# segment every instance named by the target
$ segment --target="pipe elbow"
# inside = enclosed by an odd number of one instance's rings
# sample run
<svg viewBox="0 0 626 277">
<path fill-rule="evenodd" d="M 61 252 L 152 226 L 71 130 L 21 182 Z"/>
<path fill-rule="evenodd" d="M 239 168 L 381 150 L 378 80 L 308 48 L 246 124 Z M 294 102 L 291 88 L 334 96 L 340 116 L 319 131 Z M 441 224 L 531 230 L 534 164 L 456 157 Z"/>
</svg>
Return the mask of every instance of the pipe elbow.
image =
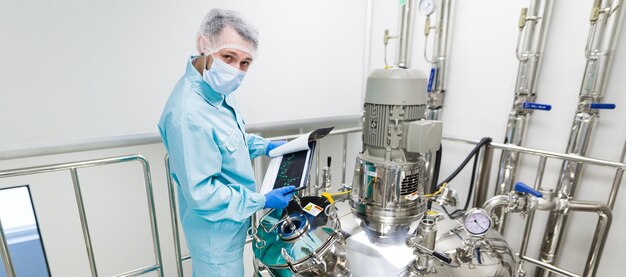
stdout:
<svg viewBox="0 0 626 277">
<path fill-rule="evenodd" d="M 488 214 L 492 214 L 492 211 L 497 208 L 503 206 L 508 206 L 509 202 L 510 202 L 509 197 L 508 195 L 497 195 L 487 200 L 483 206 L 483 208 Z"/>
</svg>

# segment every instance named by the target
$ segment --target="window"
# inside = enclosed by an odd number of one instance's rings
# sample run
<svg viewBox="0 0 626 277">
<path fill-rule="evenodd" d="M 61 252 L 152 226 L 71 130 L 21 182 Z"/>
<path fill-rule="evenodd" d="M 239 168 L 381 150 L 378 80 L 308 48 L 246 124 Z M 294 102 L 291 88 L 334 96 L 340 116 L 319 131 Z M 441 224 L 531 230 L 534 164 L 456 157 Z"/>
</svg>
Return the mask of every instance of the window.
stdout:
<svg viewBox="0 0 626 277">
<path fill-rule="evenodd" d="M 50 276 L 43 245 L 39 231 L 39 229 L 28 185 L 8 188 L 0 189 L 0 218 L 3 230 L 6 237 L 8 246 L 16 276 L 31 276 L 35 277 L 44 276 Z M 4 266 L 0 259 L 0 277 L 6 277 Z"/>
</svg>

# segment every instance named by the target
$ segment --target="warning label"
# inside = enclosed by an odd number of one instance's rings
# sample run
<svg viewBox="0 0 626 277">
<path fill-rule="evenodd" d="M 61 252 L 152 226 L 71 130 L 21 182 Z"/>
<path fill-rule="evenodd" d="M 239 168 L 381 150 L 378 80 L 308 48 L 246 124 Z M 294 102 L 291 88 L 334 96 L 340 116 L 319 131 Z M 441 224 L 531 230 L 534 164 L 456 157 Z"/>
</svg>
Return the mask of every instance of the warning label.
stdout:
<svg viewBox="0 0 626 277">
<path fill-rule="evenodd" d="M 308 203 L 304 208 L 303 206 L 304 211 L 314 216 L 314 217 L 321 213 L 323 210 L 323 208 L 312 203 Z"/>
</svg>

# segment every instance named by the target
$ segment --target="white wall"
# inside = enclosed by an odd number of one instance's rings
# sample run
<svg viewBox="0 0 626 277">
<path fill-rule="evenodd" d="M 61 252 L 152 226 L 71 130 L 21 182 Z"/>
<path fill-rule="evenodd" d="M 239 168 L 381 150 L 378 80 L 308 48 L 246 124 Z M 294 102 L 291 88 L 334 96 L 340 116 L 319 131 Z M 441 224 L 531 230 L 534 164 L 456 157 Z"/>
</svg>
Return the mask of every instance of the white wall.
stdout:
<svg viewBox="0 0 626 277">
<path fill-rule="evenodd" d="M 518 30 L 517 25 L 520 9 L 528 6 L 528 1 L 508 1 L 486 0 L 465 1 L 457 0 L 453 18 L 447 89 L 443 112 L 444 133 L 450 136 L 477 139 L 488 135 L 501 144 L 505 134 L 508 113 L 511 109 L 517 64 L 515 50 Z M 578 95 L 585 65 L 584 48 L 589 28 L 588 17 L 593 1 L 556 1 L 539 82 L 537 102 L 551 104 L 554 108 L 549 112 L 536 111 L 532 114 L 524 146 L 564 153 L 578 99 Z M 617 104 L 617 110 L 599 112 L 601 117 L 588 152 L 589 157 L 617 161 L 625 141 L 626 95 L 621 91 L 626 85 L 626 79 L 622 78 L 626 72 L 626 28 L 622 28 L 617 52 L 604 102 Z M 597 216 L 590 214 L 572 214 L 571 218 L 560 266 L 581 274 L 595 228 Z M 626 232 L 626 223 L 623 219 L 626 196 L 622 191 L 614 210 L 614 220 L 597 276 L 616 276 L 621 275 L 615 265 L 621 261 L 620 246 L 626 245 L 626 240 L 620 234 Z M 397 34 L 397 1 L 374 1 L 375 12 L 371 45 L 372 49 L 371 68 L 382 67 L 382 35 L 385 28 L 390 29 L 392 34 Z M 576 199 L 606 201 L 615 172 L 597 167 L 588 167 L 580 184 Z M 441 178 L 447 176 L 465 156 L 471 147 L 445 142 Z M 427 71 L 431 68 L 422 58 L 424 17 L 418 14 L 414 30 L 412 67 Z M 545 213 L 538 213 L 535 220 L 529 256 L 536 257 L 546 219 Z M 524 226 L 518 216 L 512 216 L 506 235 L 514 248 L 519 249 L 519 240 Z M 523 167 L 517 179 L 532 184 L 537 163 L 537 158 L 527 158 L 522 161 Z M 548 163 L 544 184 L 545 188 L 554 188 L 561 162 Z M 465 201 L 470 167 L 451 185 L 461 192 L 459 198 Z M 499 152 L 493 160 L 496 167 L 499 160 Z M 389 57 L 393 60 L 396 51 L 390 51 Z"/>
<path fill-rule="evenodd" d="M 3 1 L 0 5 L 0 31 L 3 35 L 0 47 L 0 125 L 3 131 L 0 137 L 0 148 L 18 144 L 69 140 L 139 133 L 154 132 L 163 106 L 177 80 L 182 76 L 188 57 L 195 53 L 195 34 L 203 16 L 213 7 L 239 10 L 260 30 L 259 55 L 237 95 L 247 123 L 268 122 L 359 113 L 360 107 L 358 103 L 362 90 L 366 11 L 364 3 L 360 0 L 340 1 L 258 1 L 250 0 L 228 1 L 187 1 L 183 3 L 163 1 L 88 1 L 66 0 L 51 2 L 27 1 Z"/>
<path fill-rule="evenodd" d="M 0 48 L 0 83 L 2 87 L 0 94 L 0 148 L 8 145 L 153 131 L 161 109 L 174 83 L 181 75 L 186 57 L 193 51 L 193 36 L 201 17 L 211 6 L 239 9 L 258 26 L 262 34 L 260 56 L 240 92 L 240 103 L 249 123 L 359 113 L 364 72 L 383 66 L 382 35 L 385 28 L 397 33 L 397 1 L 262 1 L 219 1 L 182 4 L 142 2 L 91 2 L 66 0 L 53 4 L 25 1 L 0 3 L 0 28 L 4 36 Z M 474 139 L 489 135 L 497 142 L 502 142 L 512 99 L 517 64 L 514 55 L 519 9 L 527 5 L 527 1 L 457 0 L 453 21 L 447 95 L 443 115 L 445 134 Z M 588 29 L 587 17 L 592 1 L 560 1 L 556 4 L 539 85 L 538 102 L 553 104 L 553 111 L 532 113 L 526 146 L 560 152 L 565 149 L 584 68 L 583 48 Z M 126 165 L 99 173 L 87 171 L 84 177 L 91 180 L 85 189 L 95 219 L 89 219 L 101 230 L 94 237 L 98 255 L 103 259 L 103 275 L 118 273 L 120 267 L 128 269 L 150 261 L 151 248 L 142 211 L 145 198 L 136 186 L 142 186 L 136 166 Z M 54 173 L 31 178 L 19 178 L 1 182 L 0 186 L 31 183 L 38 214 L 52 272 L 67 276 L 86 276 L 89 271 L 68 174 Z M 172 253 L 162 157 L 164 152 L 160 144 L 135 147 L 24 159 L 0 161 L 0 169 L 135 153 L 145 154 L 152 164 L 159 223 L 168 275 L 173 273 Z M 626 96 L 620 92 L 626 81 L 622 77 L 626 72 L 626 34 L 623 28 L 605 100 L 619 105 L 615 111 L 603 111 L 588 156 L 616 161 L 626 136 L 624 125 Z M 562 265 L 573 271 L 581 272 L 596 219 L 593 215 L 573 215 Z M 626 231 L 626 222 L 622 221 L 626 196 L 622 193 L 615 208 L 613 224 L 598 276 L 617 276 L 620 249 L 626 242 L 620 234 Z M 605 201 L 613 172 L 591 168 L 579 188 L 578 199 Z M 448 175 L 463 158 L 469 147 L 446 143 L 441 177 Z M 423 17 L 417 15 L 411 67 L 430 70 L 422 58 Z M 535 256 L 545 218 L 537 215 L 530 255 Z M 338 183 L 340 149 L 327 149 L 320 156 L 333 155 L 333 178 Z M 537 160 L 526 159 L 519 179 L 531 183 L 534 176 L 530 173 Z M 560 163 L 552 163 L 546 174 L 545 186 L 553 188 Z M 458 189 L 463 200 L 469 174 L 461 174 L 452 186 Z M 508 234 L 514 247 L 519 247 L 513 232 L 521 227 L 513 215 Z M 109 245 L 132 245 L 122 259 Z M 369 4 L 373 16 L 370 30 L 364 20 Z M 132 221 L 133 228 L 124 229 L 124 240 L 115 241 L 119 231 Z M 395 45 L 392 41 L 387 58 L 395 60 Z M 294 102 L 305 97 L 311 98 L 304 106 Z M 62 236 L 54 240 L 46 240 L 47 233 Z M 371 41 L 364 47 L 362 41 L 371 34 Z M 347 166 L 351 170 L 353 158 L 349 156 Z M 369 46 L 372 55 L 362 57 Z M 332 138 L 330 145 L 337 147 L 339 142 Z M 350 156 L 359 149 L 350 147 Z"/>
</svg>

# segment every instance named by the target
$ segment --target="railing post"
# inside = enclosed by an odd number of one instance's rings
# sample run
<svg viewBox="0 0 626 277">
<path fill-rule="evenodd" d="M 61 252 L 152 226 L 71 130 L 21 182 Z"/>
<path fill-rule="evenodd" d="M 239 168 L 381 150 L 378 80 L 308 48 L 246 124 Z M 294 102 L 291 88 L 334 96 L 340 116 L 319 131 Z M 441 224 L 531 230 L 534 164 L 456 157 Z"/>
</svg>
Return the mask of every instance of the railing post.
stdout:
<svg viewBox="0 0 626 277">
<path fill-rule="evenodd" d="M 159 276 L 163 276 L 162 259 L 157 223 L 152 183 L 149 163 L 144 157 L 140 156 L 136 159 L 141 163 L 143 171 L 146 191 L 146 196 L 149 207 L 148 208 L 149 215 L 151 226 L 153 244 L 155 257 L 158 269 Z"/>
<path fill-rule="evenodd" d="M 168 191 L 170 211 L 171 217 L 173 238 L 175 249 L 175 253 L 177 273 L 179 277 L 183 277 L 182 268 L 182 257 L 180 239 L 178 223 L 178 218 L 176 206 L 175 189 L 170 173 L 169 157 L 166 153 L 164 160 L 165 160 L 166 178 L 168 187 Z"/>
<path fill-rule="evenodd" d="M 493 154 L 493 149 L 490 145 L 486 145 L 481 152 L 478 169 L 478 172 L 476 180 L 472 180 L 470 181 L 475 182 L 474 207 L 481 207 L 483 203 L 485 203 L 487 199 L 489 184 L 491 169 Z"/>
<path fill-rule="evenodd" d="M 80 185 L 76 167 L 71 167 L 73 168 L 69 168 L 71 175 L 73 185 L 80 219 L 83 232 L 84 239 L 89 262 L 90 266 L 91 273 L 93 277 L 97 277 L 98 276 L 93 249 L 88 226 L 82 195 Z"/>
<path fill-rule="evenodd" d="M 5 270 L 7 277 L 15 277 L 15 273 L 9 251 L 8 245 L 2 224 L 0 219 L 0 254 L 2 258 L 4 265 Z"/>
</svg>

